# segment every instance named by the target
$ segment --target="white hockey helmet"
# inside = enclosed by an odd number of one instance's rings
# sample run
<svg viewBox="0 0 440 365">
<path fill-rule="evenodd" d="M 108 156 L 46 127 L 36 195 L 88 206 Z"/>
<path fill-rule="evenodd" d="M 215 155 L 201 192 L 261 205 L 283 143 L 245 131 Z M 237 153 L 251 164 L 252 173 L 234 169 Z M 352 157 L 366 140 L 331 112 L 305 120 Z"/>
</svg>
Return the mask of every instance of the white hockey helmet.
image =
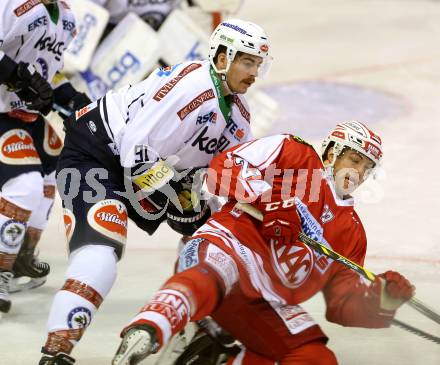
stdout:
<svg viewBox="0 0 440 365">
<path fill-rule="evenodd" d="M 263 78 L 267 75 L 272 62 L 272 58 L 269 54 L 269 42 L 266 33 L 261 27 L 254 23 L 238 19 L 229 19 L 220 23 L 211 35 L 209 44 L 210 48 L 208 57 L 212 66 L 217 73 L 226 74 L 235 57 L 237 52 L 241 52 L 257 56 L 262 57 L 263 61 L 258 71 L 258 77 Z M 214 62 L 214 58 L 220 45 L 225 46 L 228 63 L 226 69 L 222 70 L 218 70 Z"/>
<path fill-rule="evenodd" d="M 375 167 L 379 166 L 383 155 L 381 138 L 373 132 L 362 123 L 357 121 L 349 121 L 347 122 L 339 123 L 329 134 L 324 140 L 322 144 L 321 154 L 323 159 L 331 142 L 335 143 L 332 145 L 335 157 L 332 162 L 332 166 L 336 159 L 341 153 L 345 147 L 348 147 L 371 159 L 375 163 Z"/>
</svg>

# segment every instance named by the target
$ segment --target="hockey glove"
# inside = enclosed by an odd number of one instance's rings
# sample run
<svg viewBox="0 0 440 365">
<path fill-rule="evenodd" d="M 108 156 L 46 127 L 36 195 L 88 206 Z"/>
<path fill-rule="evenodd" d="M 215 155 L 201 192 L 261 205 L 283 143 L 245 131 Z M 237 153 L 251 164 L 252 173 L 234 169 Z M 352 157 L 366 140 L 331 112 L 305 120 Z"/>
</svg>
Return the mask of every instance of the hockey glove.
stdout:
<svg viewBox="0 0 440 365">
<path fill-rule="evenodd" d="M 8 76 L 2 78 L 11 91 L 15 92 L 25 103 L 27 108 L 38 111 L 45 115 L 50 112 L 53 102 L 53 91 L 50 85 L 35 69 L 35 68 L 27 63 L 21 62 L 17 64 L 5 54 L 1 62 L 2 66 L 6 62 L 10 68 Z"/>
<path fill-rule="evenodd" d="M 402 275 L 393 271 L 386 271 L 386 272 L 376 276 L 374 281 L 369 288 L 369 296 L 376 301 L 376 304 L 381 310 L 393 312 L 397 310 L 400 306 L 414 295 L 415 287 Z"/>
<path fill-rule="evenodd" d="M 177 195 L 181 206 L 176 206 L 170 202 L 167 211 L 167 223 L 173 230 L 183 235 L 189 236 L 191 235 L 206 222 L 211 215 L 211 207 L 207 200 L 202 200 L 193 192 L 192 194 L 189 190 L 184 190 Z"/>
<path fill-rule="evenodd" d="M 91 103 L 91 101 L 85 93 L 81 93 L 74 89 L 70 82 L 66 82 L 59 86 L 54 89 L 54 107 L 57 112 L 62 119 L 65 120 L 77 110 Z M 63 110 L 62 112 L 59 110 Z"/>
<path fill-rule="evenodd" d="M 262 209 L 263 213 L 263 217 L 261 233 L 266 240 L 275 240 L 280 244 L 285 244 L 292 243 L 296 241 L 301 230 L 301 222 L 296 209 L 295 205 L 291 206 L 287 208 L 283 208 L 281 203 L 277 206 L 274 202 L 269 204 L 266 204 L 265 209 Z M 273 207 L 275 206 L 280 207 L 275 210 L 266 211 L 268 207 Z"/>
</svg>

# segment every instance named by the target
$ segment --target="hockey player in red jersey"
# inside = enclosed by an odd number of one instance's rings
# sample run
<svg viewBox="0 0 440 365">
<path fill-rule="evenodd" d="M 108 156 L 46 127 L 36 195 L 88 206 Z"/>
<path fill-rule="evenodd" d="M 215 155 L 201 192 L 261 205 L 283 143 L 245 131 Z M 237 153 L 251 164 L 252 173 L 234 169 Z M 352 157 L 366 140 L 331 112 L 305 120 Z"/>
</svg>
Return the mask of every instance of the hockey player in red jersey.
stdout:
<svg viewBox="0 0 440 365">
<path fill-rule="evenodd" d="M 300 304 L 322 290 L 326 303 L 326 316 L 328 320 L 346 326 L 377 328 L 388 327 L 398 307 L 413 295 L 414 287 L 399 273 L 388 271 L 378 276 L 371 285 L 366 285 L 355 272 L 320 255 L 296 239 L 301 230 L 309 236 L 362 266 L 366 252 L 366 238 L 363 226 L 353 207 L 353 199 L 350 195 L 378 166 L 382 158 L 382 147 L 380 138 L 361 123 L 354 121 L 339 124 L 323 142 L 322 162 L 312 147 L 297 137 L 286 135 L 276 135 L 245 143 L 223 153 L 213 159 L 208 174 L 208 186 L 212 193 L 229 198 L 228 203 L 201 227 L 186 245 L 180 255 L 178 272 L 169 279 L 122 332 L 123 340 L 113 360 L 113 365 L 133 365 L 157 350 L 190 321 L 199 320 L 209 315 L 225 330 L 244 345 L 239 353 L 230 357 L 228 364 L 280 364 L 284 365 L 315 364 L 329 365 L 337 364 L 336 357 L 326 345 L 327 337 L 310 315 Z M 238 200 L 250 202 L 263 212 L 263 221 L 259 222 L 234 206 Z"/>
</svg>

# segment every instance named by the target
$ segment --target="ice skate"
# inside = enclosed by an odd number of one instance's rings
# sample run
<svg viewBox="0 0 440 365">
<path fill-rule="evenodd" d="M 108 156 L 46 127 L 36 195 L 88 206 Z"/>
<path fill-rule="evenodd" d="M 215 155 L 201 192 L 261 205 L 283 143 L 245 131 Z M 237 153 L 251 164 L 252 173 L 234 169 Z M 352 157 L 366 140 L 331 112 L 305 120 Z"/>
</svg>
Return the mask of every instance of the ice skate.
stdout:
<svg viewBox="0 0 440 365">
<path fill-rule="evenodd" d="M 34 253 L 35 247 L 27 247 L 24 243 L 18 255 L 13 267 L 14 278 L 9 283 L 9 293 L 13 293 L 40 287 L 46 282 L 48 274 L 50 273 L 50 266 L 47 262 L 39 262 L 38 255 Z"/>
<path fill-rule="evenodd" d="M 8 292 L 9 282 L 13 275 L 12 273 L 5 271 L 0 271 L 0 314 L 9 312 L 11 306 L 11 302 L 9 296 L 9 290 Z"/>
<path fill-rule="evenodd" d="M 158 344 L 154 337 L 155 330 L 151 327 L 147 325 L 141 325 L 130 329 L 126 332 L 118 349 L 117 352 L 112 361 L 112 365 L 134 365 L 138 364 L 149 355 L 155 352 L 158 348 Z"/>
<path fill-rule="evenodd" d="M 38 365 L 71 365 L 75 363 L 74 359 L 68 355 L 64 353 L 59 353 L 55 355 L 48 354 L 43 352 L 44 354 L 40 360 Z"/>
</svg>

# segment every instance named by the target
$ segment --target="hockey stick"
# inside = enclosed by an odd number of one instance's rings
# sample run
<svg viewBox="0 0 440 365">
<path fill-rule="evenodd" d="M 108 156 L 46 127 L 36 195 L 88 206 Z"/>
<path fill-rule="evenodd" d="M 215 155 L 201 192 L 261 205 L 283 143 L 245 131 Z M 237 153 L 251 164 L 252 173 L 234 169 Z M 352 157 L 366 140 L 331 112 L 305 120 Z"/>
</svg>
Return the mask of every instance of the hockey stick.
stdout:
<svg viewBox="0 0 440 365">
<path fill-rule="evenodd" d="M 336 261 L 353 270 L 370 281 L 374 281 L 376 275 L 370 271 L 357 264 L 309 237 L 301 232 L 299 235 L 299 240 L 318 252 Z M 419 300 L 414 297 L 407 301 L 406 303 L 421 313 L 440 325 L 440 315 Z M 247 203 L 243 203 L 237 202 L 235 207 L 245 212 L 257 220 L 262 221 L 263 217 L 262 213 L 255 207 Z M 407 329 L 411 328 L 413 333 L 417 333 L 414 328 L 398 321 L 393 321 L 393 323 Z M 423 336 L 424 332 L 417 330 L 421 336 L 430 339 L 435 342 L 439 343 L 440 338 L 433 336 L 430 338 Z"/>
</svg>

